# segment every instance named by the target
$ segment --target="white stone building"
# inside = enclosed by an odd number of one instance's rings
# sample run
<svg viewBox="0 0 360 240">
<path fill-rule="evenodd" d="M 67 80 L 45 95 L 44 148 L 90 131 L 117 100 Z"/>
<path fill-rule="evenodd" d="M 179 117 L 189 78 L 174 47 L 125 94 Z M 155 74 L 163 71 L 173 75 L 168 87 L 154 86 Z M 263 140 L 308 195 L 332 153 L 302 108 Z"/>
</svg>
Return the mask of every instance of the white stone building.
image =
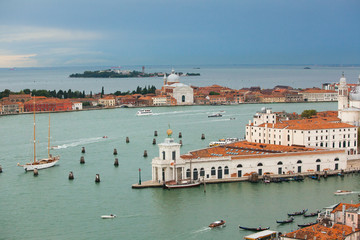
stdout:
<svg viewBox="0 0 360 240">
<path fill-rule="evenodd" d="M 346 85 L 346 79 L 343 74 L 340 80 L 339 87 L 338 115 L 342 122 L 351 124 L 356 126 L 360 126 L 360 75 L 359 78 L 358 85 L 352 89 L 349 94 L 348 88 Z"/>
<path fill-rule="evenodd" d="M 180 82 L 180 77 L 176 74 L 174 70 L 172 70 L 172 73 L 168 76 L 167 77 L 165 73 L 164 75 L 164 84 L 161 90 L 161 93 L 165 95 L 169 95 L 173 97 L 176 101 L 177 106 L 178 105 L 192 105 L 194 102 L 194 97 L 193 88 L 185 84 L 181 83 Z"/>
<path fill-rule="evenodd" d="M 340 122 L 340 119 L 336 117 L 319 117 L 308 119 L 295 120 L 277 121 L 276 115 L 269 109 L 264 109 L 263 111 L 255 114 L 252 122 L 250 121 L 246 128 L 246 139 L 248 142 L 274 144 L 288 146 L 298 146 L 322 148 L 345 149 L 348 155 L 357 155 L 357 127 L 349 124 Z"/>
<path fill-rule="evenodd" d="M 180 154 L 180 144 L 175 142 L 171 137 L 167 137 L 164 143 L 158 144 L 159 148 L 159 157 L 155 157 L 152 161 L 152 181 L 162 183 L 166 181 L 187 179 L 200 180 L 232 179 L 249 176 L 253 171 L 260 175 L 267 174 L 285 174 L 290 173 L 313 172 L 327 170 L 346 169 L 346 155 L 344 150 L 336 149 L 321 149 L 290 146 L 281 146 L 270 144 L 250 143 L 246 141 L 242 141 L 226 145 L 192 151 L 183 155 Z"/>
<path fill-rule="evenodd" d="M 82 102 L 73 102 L 72 105 L 72 110 L 82 110 L 83 108 Z"/>
</svg>

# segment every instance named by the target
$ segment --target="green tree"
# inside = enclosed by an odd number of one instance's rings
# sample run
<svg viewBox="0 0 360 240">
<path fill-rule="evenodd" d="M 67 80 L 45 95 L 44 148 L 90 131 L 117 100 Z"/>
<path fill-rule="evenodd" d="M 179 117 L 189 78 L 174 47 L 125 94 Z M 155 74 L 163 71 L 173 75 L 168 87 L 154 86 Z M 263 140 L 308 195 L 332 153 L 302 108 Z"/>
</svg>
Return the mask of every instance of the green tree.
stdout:
<svg viewBox="0 0 360 240">
<path fill-rule="evenodd" d="M 212 91 L 208 94 L 211 95 L 220 95 L 220 93 Z"/>
<path fill-rule="evenodd" d="M 318 113 L 316 112 L 318 111 L 311 109 L 313 110 L 304 110 L 301 115 L 302 118 L 310 118 Z"/>
<path fill-rule="evenodd" d="M 102 87 L 101 94 L 101 99 L 103 97 L 104 93 L 104 87 Z"/>
</svg>

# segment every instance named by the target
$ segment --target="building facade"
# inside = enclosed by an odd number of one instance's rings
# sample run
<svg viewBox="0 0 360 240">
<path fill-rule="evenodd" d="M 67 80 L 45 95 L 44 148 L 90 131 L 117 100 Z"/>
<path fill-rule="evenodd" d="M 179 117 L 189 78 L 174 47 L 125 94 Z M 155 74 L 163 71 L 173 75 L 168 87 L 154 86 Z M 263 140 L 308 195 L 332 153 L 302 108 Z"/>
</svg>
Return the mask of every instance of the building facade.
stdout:
<svg viewBox="0 0 360 240">
<path fill-rule="evenodd" d="M 179 181 L 184 179 L 201 180 L 232 179 L 246 177 L 254 173 L 261 175 L 266 174 L 283 174 L 309 172 L 340 169 L 346 168 L 346 155 L 343 150 L 335 149 L 319 149 L 302 147 L 284 146 L 280 146 L 269 144 L 250 143 L 246 141 L 242 141 L 226 145 L 192 151 L 186 154 L 180 155 L 180 144 L 175 142 L 171 137 L 165 139 L 164 143 L 158 144 L 159 148 L 159 156 L 152 159 L 152 180 L 161 183 L 173 180 Z"/>
<path fill-rule="evenodd" d="M 322 148 L 345 149 L 348 155 L 357 155 L 357 135 L 358 137 L 357 127 L 349 124 L 340 122 L 340 119 L 333 117 L 320 117 L 308 119 L 277 121 L 276 114 L 272 113 L 271 109 L 264 109 L 263 111 L 255 114 L 252 122 L 250 121 L 246 128 L 246 139 L 248 142 L 274 144 L 288 146 L 298 146 Z"/>
</svg>

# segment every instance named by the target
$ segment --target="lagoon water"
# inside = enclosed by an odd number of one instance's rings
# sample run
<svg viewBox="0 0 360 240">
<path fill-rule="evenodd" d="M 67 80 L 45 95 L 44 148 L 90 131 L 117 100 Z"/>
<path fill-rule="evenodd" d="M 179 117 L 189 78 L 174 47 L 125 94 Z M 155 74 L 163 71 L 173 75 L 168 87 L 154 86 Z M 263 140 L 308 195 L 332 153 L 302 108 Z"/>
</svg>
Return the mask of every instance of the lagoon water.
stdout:
<svg viewBox="0 0 360 240">
<path fill-rule="evenodd" d="M 291 86 L 295 88 L 321 87 L 321 83 L 331 83 L 338 82 L 343 71 L 347 79 L 348 83 L 357 83 L 360 72 L 360 66 L 345 67 L 311 66 L 311 69 L 304 69 L 304 65 L 291 65 L 287 66 L 275 65 L 205 66 L 172 66 L 145 66 L 145 72 L 164 72 L 169 73 L 173 67 L 177 71 L 187 73 L 200 73 L 202 76 L 184 77 L 181 78 L 181 82 L 195 86 L 208 86 L 213 84 L 217 84 L 235 89 L 254 86 L 259 86 L 262 88 L 272 88 L 277 85 L 284 85 Z M 87 70 L 102 70 L 111 68 L 111 66 L 105 66 L 101 67 L 70 67 L 48 68 L 17 68 L 14 70 L 0 68 L 0 90 L 9 89 L 13 91 L 19 91 L 27 88 L 31 89 L 61 90 L 84 91 L 89 94 L 91 90 L 94 94 L 100 92 L 103 86 L 106 93 L 113 93 L 118 90 L 125 92 L 135 90 L 138 85 L 142 87 L 153 85 L 159 88 L 163 83 L 163 79 L 158 77 L 148 78 L 129 78 L 125 79 L 113 78 L 104 79 L 94 78 L 69 78 L 68 76 L 73 73 L 82 73 Z M 141 71 L 141 66 L 122 66 L 121 70 L 134 70 Z M 195 67 L 200 67 L 200 69 L 194 68 Z"/>
<path fill-rule="evenodd" d="M 136 117 L 135 113 L 138 109 L 119 109 L 51 114 L 51 145 L 60 147 L 52 154 L 60 154 L 61 159 L 57 167 L 39 171 L 39 176 L 34 177 L 32 172 L 25 173 L 23 169 L 16 166 L 17 162 L 24 163 L 32 160 L 32 130 L 33 122 L 31 114 L 0 117 L 0 163 L 4 171 L 0 175 L 0 239 L 236 239 L 241 239 L 252 232 L 239 230 L 238 225 L 253 227 L 261 226 L 284 232 L 297 229 L 296 225 L 315 220 L 297 216 L 294 223 L 282 226 L 276 224 L 276 220 L 287 219 L 286 213 L 308 208 L 310 212 L 340 202 L 358 201 L 358 195 L 336 196 L 332 193 L 338 189 L 346 189 L 360 191 L 360 175 L 348 175 L 343 178 L 333 177 L 319 181 L 307 179 L 303 182 L 292 182 L 276 184 L 253 184 L 246 182 L 207 185 L 205 194 L 202 186 L 198 188 L 176 190 L 150 189 L 132 189 L 130 185 L 138 182 L 138 169 L 141 168 L 142 181 L 151 179 L 151 159 L 159 154 L 157 146 L 152 145 L 154 130 L 158 131 L 157 143 L 162 142 L 169 124 L 173 131 L 175 140 L 178 141 L 178 133 L 182 132 L 183 140 L 182 154 L 192 150 L 206 147 L 210 141 L 225 137 L 243 137 L 245 125 L 255 112 L 265 106 L 272 107 L 274 111 L 300 112 L 305 109 L 328 110 L 336 110 L 337 103 L 303 103 L 299 104 L 254 104 L 222 106 L 157 107 L 152 109 L 155 114 L 151 116 Z M 48 114 L 36 114 L 37 134 L 37 153 L 39 157 L 46 156 Z M 222 219 L 227 220 L 226 228 L 210 230 L 207 226 L 210 222 Z M 222 110 L 226 112 L 222 118 L 207 118 L 208 114 Z M 113 148 L 118 150 L 119 167 L 114 167 Z M 101 219 L 100 215 L 112 214 L 119 216 L 114 219 Z M 96 173 L 100 173 L 101 183 L 97 184 L 94 181 Z M 68 177 L 70 171 L 74 172 L 75 179 L 69 182 Z M 86 164 L 80 165 L 80 156 L 85 156 Z M 142 157 L 144 149 L 148 151 L 148 158 Z M 81 155 L 81 149 L 84 145 L 86 153 Z M 205 141 L 200 139 L 202 132 L 206 137 Z M 130 139 L 130 143 L 124 143 L 127 135 Z"/>
</svg>

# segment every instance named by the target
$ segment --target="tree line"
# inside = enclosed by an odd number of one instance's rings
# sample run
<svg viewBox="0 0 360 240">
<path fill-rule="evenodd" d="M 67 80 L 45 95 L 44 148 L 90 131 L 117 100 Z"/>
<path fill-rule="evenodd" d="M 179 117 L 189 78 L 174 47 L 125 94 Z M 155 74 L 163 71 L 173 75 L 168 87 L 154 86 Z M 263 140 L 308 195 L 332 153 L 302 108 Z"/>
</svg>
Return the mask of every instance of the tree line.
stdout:
<svg viewBox="0 0 360 240">
<path fill-rule="evenodd" d="M 93 95 L 91 90 L 89 95 L 88 95 L 83 91 L 73 91 L 70 89 L 66 91 L 67 90 L 57 90 L 59 91 L 54 90 L 50 91 L 51 90 L 38 90 L 34 89 L 32 90 L 28 89 L 24 89 L 19 92 L 13 92 L 9 89 L 5 89 L 5 90 L 0 92 L 0 99 L 7 97 L 10 95 L 17 94 L 31 94 L 31 96 L 42 96 L 50 98 L 50 97 L 62 99 L 75 98 L 86 98 L 88 97 L 92 99 Z M 119 91 L 116 91 L 116 92 L 112 94 L 118 96 L 121 95 L 125 95 L 140 94 L 144 95 L 146 94 L 155 93 L 156 87 L 154 86 L 150 86 L 150 85 L 143 88 L 139 86 L 135 89 L 137 90 L 123 92 Z M 104 94 L 104 87 L 102 87 L 101 92 L 101 98 Z"/>
</svg>

